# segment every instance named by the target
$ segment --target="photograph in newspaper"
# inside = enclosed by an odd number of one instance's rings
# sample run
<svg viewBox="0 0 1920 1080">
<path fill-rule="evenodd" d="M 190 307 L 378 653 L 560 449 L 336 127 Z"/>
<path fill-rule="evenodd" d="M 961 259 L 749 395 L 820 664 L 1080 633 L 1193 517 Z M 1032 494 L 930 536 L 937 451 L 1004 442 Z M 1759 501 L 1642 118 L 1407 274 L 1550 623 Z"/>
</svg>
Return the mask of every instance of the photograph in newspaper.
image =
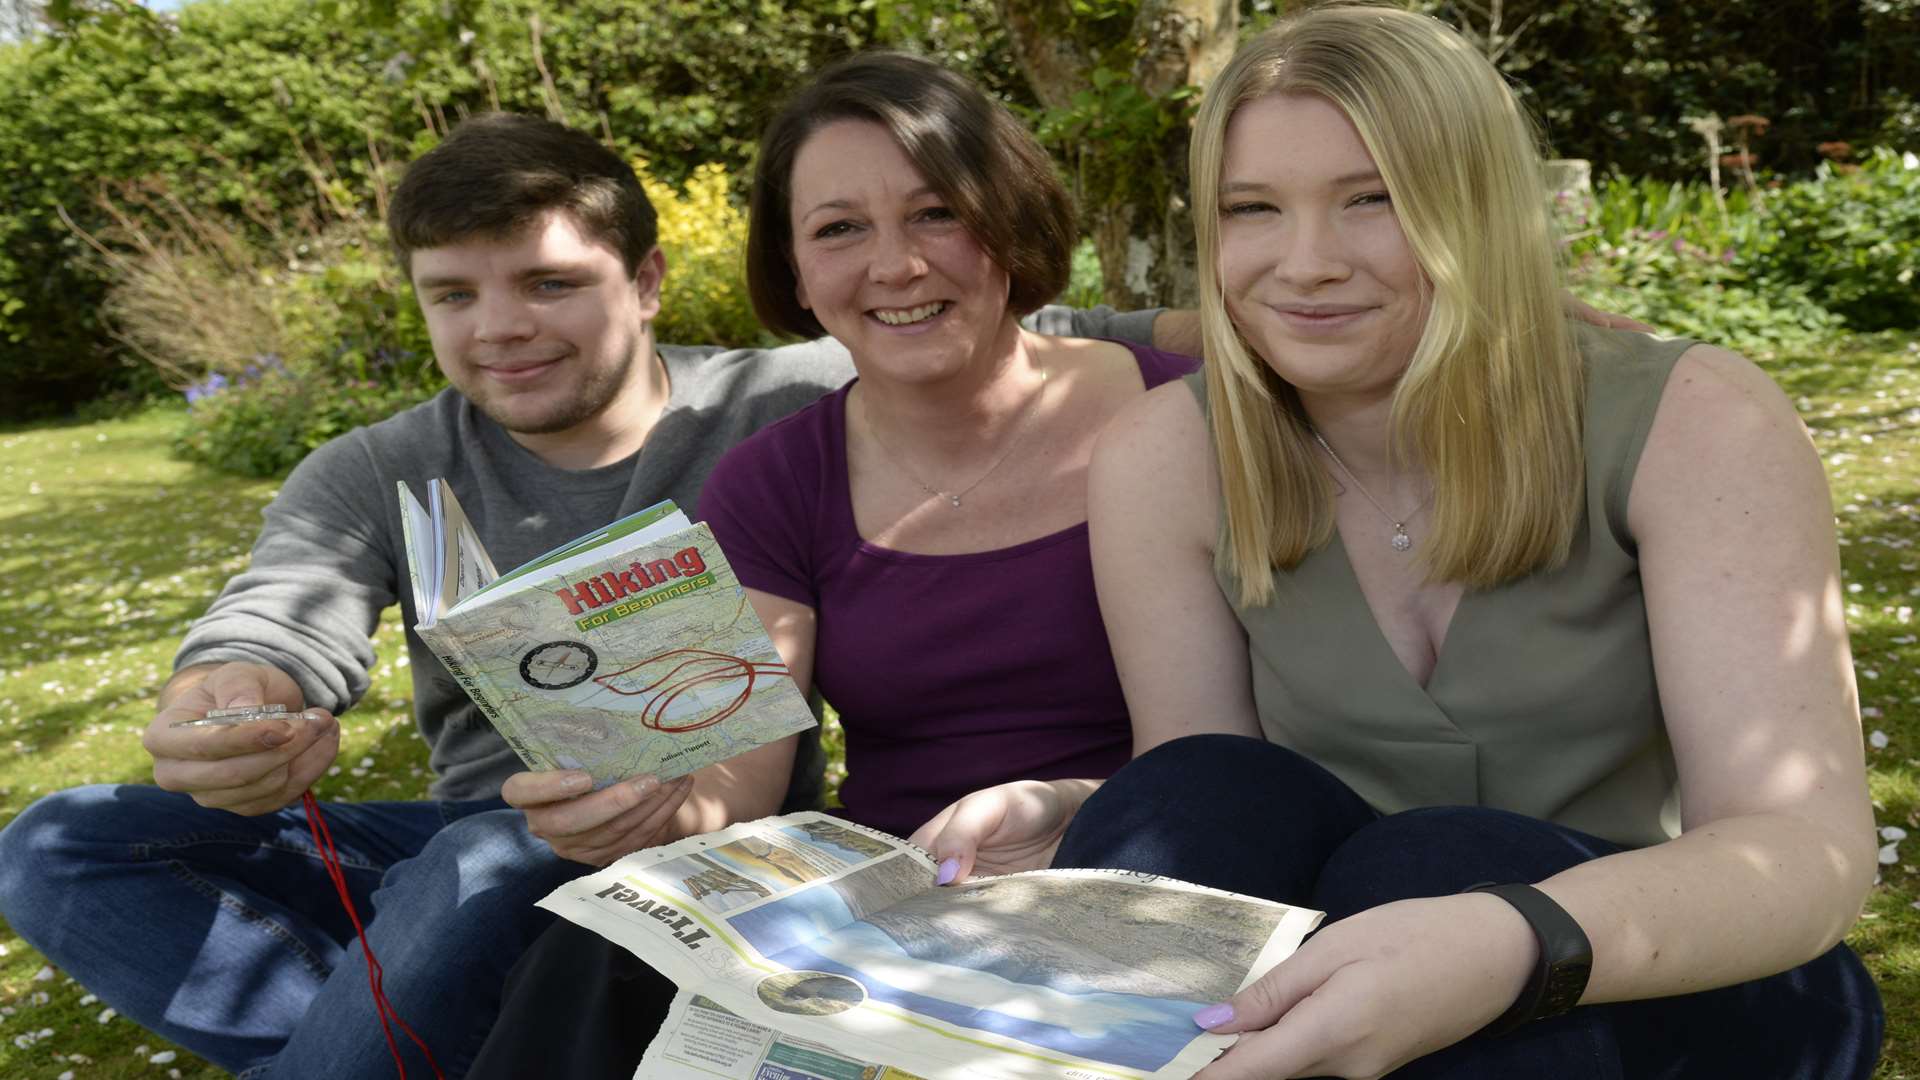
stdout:
<svg viewBox="0 0 1920 1080">
<path fill-rule="evenodd" d="M 1147 875 L 1095 870 L 1037 871 L 935 888 L 933 859 L 905 842 L 814 813 L 767 819 L 639 854 L 555 891 L 543 905 L 623 945 L 687 989 L 713 1000 L 746 1022 L 830 1045 L 850 1060 L 881 1061 L 926 1077 L 1179 1077 L 1192 1074 L 1232 1041 L 1196 1028 L 1192 1013 L 1229 996 L 1292 952 L 1319 914 Z M 803 883 L 761 866 L 804 865 L 822 871 Z M 722 861 L 712 853 L 744 850 L 753 858 Z"/>
</svg>

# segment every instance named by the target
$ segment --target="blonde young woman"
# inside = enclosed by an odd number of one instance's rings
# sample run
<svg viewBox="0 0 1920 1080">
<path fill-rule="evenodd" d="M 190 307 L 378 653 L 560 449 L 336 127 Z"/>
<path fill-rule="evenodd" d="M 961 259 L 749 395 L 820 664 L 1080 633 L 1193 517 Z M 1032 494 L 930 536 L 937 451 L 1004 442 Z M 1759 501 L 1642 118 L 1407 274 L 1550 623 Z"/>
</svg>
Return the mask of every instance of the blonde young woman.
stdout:
<svg viewBox="0 0 1920 1080">
<path fill-rule="evenodd" d="M 1718 348 L 1569 324 L 1557 304 L 1554 250 L 1532 132 L 1502 80 L 1459 35 L 1424 17 L 1373 7 L 1332 7 L 1300 15 L 1247 44 L 1207 95 L 1192 152 L 1207 371 L 1142 397 L 1101 438 L 1090 473 L 1089 512 L 1099 595 L 1142 755 L 1109 781 L 1011 784 L 961 800 L 917 836 L 965 872 L 1044 862 L 1154 871 L 1327 910 L 1330 920 L 1294 957 L 1196 1022 L 1243 1036 L 1205 1078 L 1333 1076 L 1868 1077 L 1884 1023 L 1872 982 L 1841 942 L 1874 876 L 1875 854 L 1828 497 L 1820 464 L 1788 402 L 1752 364 Z"/>
</svg>

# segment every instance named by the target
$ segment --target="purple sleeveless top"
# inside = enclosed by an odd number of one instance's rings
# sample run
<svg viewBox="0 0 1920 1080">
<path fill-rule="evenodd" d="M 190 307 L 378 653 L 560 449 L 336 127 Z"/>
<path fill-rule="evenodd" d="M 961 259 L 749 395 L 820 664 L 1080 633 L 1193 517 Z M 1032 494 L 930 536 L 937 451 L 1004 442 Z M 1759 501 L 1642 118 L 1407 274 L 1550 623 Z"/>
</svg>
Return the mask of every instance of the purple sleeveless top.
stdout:
<svg viewBox="0 0 1920 1080">
<path fill-rule="evenodd" d="M 856 531 L 848 481 L 845 408 L 850 383 L 741 443 L 721 459 L 704 486 L 699 507 L 743 585 L 813 607 L 818 618 L 814 683 L 839 712 L 846 735 L 847 778 L 839 792 L 847 817 L 903 837 L 963 794 L 1010 780 L 1108 776 L 1131 757 L 1130 724 L 1095 598 L 1086 523 L 1012 547 L 951 556 L 897 552 L 866 542 Z M 1134 353 L 1148 389 L 1196 370 L 1196 360 L 1122 342 Z"/>
</svg>

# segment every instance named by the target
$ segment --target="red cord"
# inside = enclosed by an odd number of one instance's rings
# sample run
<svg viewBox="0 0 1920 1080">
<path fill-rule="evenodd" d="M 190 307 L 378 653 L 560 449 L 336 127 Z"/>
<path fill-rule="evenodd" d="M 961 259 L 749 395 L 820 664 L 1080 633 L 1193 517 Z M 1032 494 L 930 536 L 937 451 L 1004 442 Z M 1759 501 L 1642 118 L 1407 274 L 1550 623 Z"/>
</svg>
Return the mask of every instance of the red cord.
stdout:
<svg viewBox="0 0 1920 1080">
<path fill-rule="evenodd" d="M 398 1014 L 383 990 L 383 971 L 369 943 L 349 891 L 330 832 L 317 802 L 310 791 L 303 794 L 302 799 L 310 830 L 337 895 L 355 929 L 367 961 L 370 990 L 387 1044 L 396 1064 L 400 1080 L 406 1080 L 406 1069 L 392 1031 L 392 1025 L 397 1024 L 425 1056 L 436 1080 L 446 1080 L 430 1050 Z"/>
</svg>

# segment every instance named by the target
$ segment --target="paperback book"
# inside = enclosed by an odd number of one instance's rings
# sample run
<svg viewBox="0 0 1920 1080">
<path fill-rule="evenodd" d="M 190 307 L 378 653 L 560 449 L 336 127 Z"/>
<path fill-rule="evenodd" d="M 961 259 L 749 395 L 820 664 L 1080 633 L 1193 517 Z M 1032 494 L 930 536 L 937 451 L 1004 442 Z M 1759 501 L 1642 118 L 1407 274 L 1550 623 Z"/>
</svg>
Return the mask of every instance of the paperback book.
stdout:
<svg viewBox="0 0 1920 1080">
<path fill-rule="evenodd" d="M 439 479 L 429 482 L 424 503 L 401 481 L 398 491 L 419 635 L 531 770 L 580 769 L 592 774 L 597 788 L 646 772 L 666 781 L 814 726 L 812 715 L 706 524 L 693 524 L 668 500 L 583 536 L 504 574 L 498 572 L 451 490 Z"/>
</svg>

